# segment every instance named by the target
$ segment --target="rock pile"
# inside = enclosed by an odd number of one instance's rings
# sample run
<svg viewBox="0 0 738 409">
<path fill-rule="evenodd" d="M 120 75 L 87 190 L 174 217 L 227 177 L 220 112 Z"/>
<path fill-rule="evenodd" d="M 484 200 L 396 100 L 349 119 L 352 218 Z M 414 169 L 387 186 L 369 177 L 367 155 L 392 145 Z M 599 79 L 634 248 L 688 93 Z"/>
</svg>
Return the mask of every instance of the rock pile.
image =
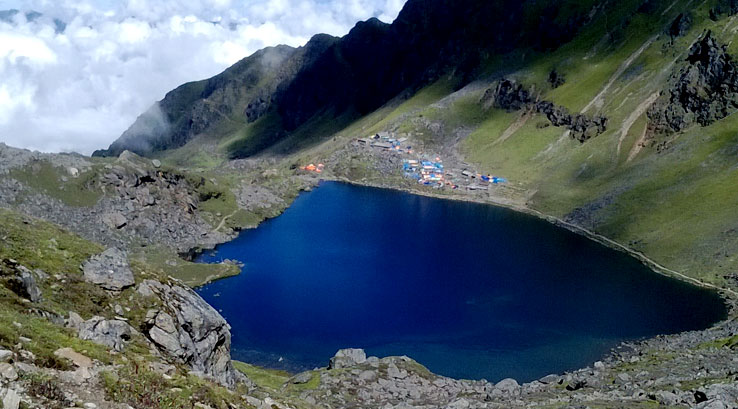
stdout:
<svg viewBox="0 0 738 409">
<path fill-rule="evenodd" d="M 111 248 L 100 254 L 92 257 L 82 265 L 85 280 L 91 283 L 98 285 L 104 289 L 112 291 L 120 291 L 135 284 L 133 273 L 130 269 L 128 262 L 127 253 L 119 249 Z"/>
<path fill-rule="evenodd" d="M 664 92 L 654 105 L 646 112 L 649 119 L 648 131 L 650 146 L 658 143 L 658 135 L 679 132 L 695 122 L 706 127 L 738 110 L 738 65 L 727 51 L 727 47 L 719 44 L 709 30 L 691 47 L 685 65 L 671 76 L 669 91 Z"/>
<path fill-rule="evenodd" d="M 486 108 L 493 107 L 510 111 L 527 110 L 545 115 L 552 125 L 570 130 L 573 138 L 583 142 L 605 132 L 607 128 L 607 118 L 603 116 L 596 116 L 592 117 L 582 114 L 570 114 L 566 108 L 555 104 L 549 101 L 541 100 L 533 96 L 534 90 L 529 90 L 521 84 L 509 79 L 502 79 L 485 91 L 481 101 Z"/>
</svg>

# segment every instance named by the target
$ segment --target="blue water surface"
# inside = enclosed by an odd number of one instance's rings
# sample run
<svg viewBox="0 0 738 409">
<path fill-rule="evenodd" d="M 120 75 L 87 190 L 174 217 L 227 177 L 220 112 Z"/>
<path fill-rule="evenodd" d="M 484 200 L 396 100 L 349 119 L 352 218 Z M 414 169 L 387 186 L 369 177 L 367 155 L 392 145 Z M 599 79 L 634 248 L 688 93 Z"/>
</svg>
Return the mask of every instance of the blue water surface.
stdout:
<svg viewBox="0 0 738 409">
<path fill-rule="evenodd" d="M 652 272 L 635 259 L 536 218 L 499 207 L 423 197 L 399 192 L 337 183 L 322 183 L 318 189 L 301 195 L 284 214 L 199 257 L 202 263 L 236 258 L 245 264 L 241 275 L 215 282 L 197 291 L 223 314 L 233 328 L 233 358 L 269 367 L 296 371 L 324 366 L 338 348 L 359 347 L 376 356 L 408 355 L 438 374 L 459 378 L 498 380 L 509 377 L 524 381 L 589 365 L 622 341 L 703 328 L 725 317 L 726 307 L 717 294 Z"/>
</svg>

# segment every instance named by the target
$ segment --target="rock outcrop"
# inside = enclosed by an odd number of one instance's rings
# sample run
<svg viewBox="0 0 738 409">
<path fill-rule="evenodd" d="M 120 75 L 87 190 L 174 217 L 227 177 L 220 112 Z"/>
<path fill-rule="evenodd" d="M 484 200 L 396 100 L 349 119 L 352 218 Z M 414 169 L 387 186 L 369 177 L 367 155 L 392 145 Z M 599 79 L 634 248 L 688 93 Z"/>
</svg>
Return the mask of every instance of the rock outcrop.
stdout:
<svg viewBox="0 0 738 409">
<path fill-rule="evenodd" d="M 659 135 L 669 134 L 683 130 L 692 124 L 696 123 L 702 126 L 707 126 L 725 117 L 738 110 L 738 65 L 727 51 L 727 47 L 719 44 L 709 30 L 691 48 L 684 66 L 672 75 L 669 90 L 664 92 L 647 113 L 649 119 L 647 144 L 653 145 L 659 143 Z"/>
<path fill-rule="evenodd" d="M 116 351 L 123 351 L 128 343 L 130 342 L 135 331 L 128 323 L 120 320 L 107 320 L 102 317 L 96 316 L 89 320 L 76 323 L 70 320 L 78 332 L 79 339 L 88 340 L 109 347 Z"/>
<path fill-rule="evenodd" d="M 222 384 L 230 386 L 235 384 L 240 377 L 231 365 L 230 349 L 231 341 L 230 327 L 221 315 L 192 290 L 178 284 L 165 284 L 151 280 L 145 280 L 137 290 L 142 294 L 152 294 L 160 299 L 163 308 L 148 311 L 143 334 L 155 344 L 161 353 L 172 361 L 190 366 L 193 370 L 213 379 Z"/>
<path fill-rule="evenodd" d="M 328 368 L 331 369 L 338 369 L 350 367 L 366 362 L 367 357 L 365 351 L 362 349 L 349 348 L 351 349 L 340 349 L 330 360 Z"/>
<path fill-rule="evenodd" d="M 687 12 L 688 13 L 681 13 L 675 18 L 667 31 L 669 35 L 673 38 L 684 36 L 689 30 L 692 26 L 693 22 L 693 17 L 691 13 Z"/>
<path fill-rule="evenodd" d="M 566 108 L 555 104 L 549 101 L 541 100 L 534 96 L 535 89 L 528 89 L 516 81 L 508 79 L 503 79 L 498 81 L 484 93 L 481 102 L 486 109 L 492 107 L 509 111 L 527 110 L 544 115 L 552 125 L 565 128 L 571 131 L 571 136 L 582 143 L 605 132 L 607 128 L 607 118 L 603 116 L 590 116 L 582 114 L 570 114 Z"/>
<path fill-rule="evenodd" d="M 109 247 L 126 248 L 131 242 L 169 246 L 181 254 L 195 247 L 212 247 L 233 237 L 234 233 L 225 228 L 215 232 L 212 225 L 197 211 L 200 201 L 209 197 L 201 197 L 200 185 L 206 182 L 204 178 L 188 178 L 184 174 L 156 168 L 154 162 L 125 151 L 115 163 L 109 163 L 102 167 L 93 168 L 80 157 L 66 154 L 42 154 L 0 145 L 0 175 L 17 170 L 33 176 L 35 167 L 56 169 L 59 173 L 59 184 L 65 189 L 84 189 L 88 192 L 103 192 L 98 201 L 88 206 L 72 205 L 50 195 L 42 189 L 35 189 L 9 175 L 0 179 L 0 207 L 5 207 L 58 224 L 90 240 Z M 80 170 L 80 179 L 84 178 L 83 186 L 70 186 L 61 179 L 66 172 L 62 166 L 73 165 Z"/>
<path fill-rule="evenodd" d="M 354 117 L 372 112 L 392 99 L 418 89 L 451 72 L 465 82 L 473 79 L 481 61 L 517 49 L 551 50 L 572 39 L 580 29 L 608 7 L 582 6 L 579 1 L 567 0 L 533 6 L 519 0 L 443 0 L 439 1 L 409 0 L 391 25 L 374 18 L 358 23 L 346 36 L 339 38 L 324 34 L 316 35 L 304 46 L 296 49 L 284 46 L 261 50 L 235 64 L 222 73 L 210 79 L 185 84 L 172 91 L 146 112 L 116 141 L 106 150 L 97 151 L 94 155 L 115 156 L 126 149 L 145 154 L 180 147 L 200 134 L 216 140 L 232 134 L 233 125 L 263 120 L 264 126 L 253 127 L 250 137 L 230 146 L 230 154 L 236 157 L 250 156 L 278 142 L 300 127 L 321 123 L 321 135 L 326 133 L 323 125 L 331 125 L 334 118 Z"/>
<path fill-rule="evenodd" d="M 16 261 L 12 259 L 4 259 L 0 264 L 0 281 L 9 289 L 19 296 L 35 303 L 41 300 L 42 294 L 37 284 L 34 273 L 27 268 L 21 265 Z"/>
<path fill-rule="evenodd" d="M 134 278 L 128 262 L 127 253 L 119 249 L 111 248 L 98 255 L 92 257 L 82 265 L 85 280 L 89 282 L 111 291 L 120 291 L 135 284 Z"/>
</svg>

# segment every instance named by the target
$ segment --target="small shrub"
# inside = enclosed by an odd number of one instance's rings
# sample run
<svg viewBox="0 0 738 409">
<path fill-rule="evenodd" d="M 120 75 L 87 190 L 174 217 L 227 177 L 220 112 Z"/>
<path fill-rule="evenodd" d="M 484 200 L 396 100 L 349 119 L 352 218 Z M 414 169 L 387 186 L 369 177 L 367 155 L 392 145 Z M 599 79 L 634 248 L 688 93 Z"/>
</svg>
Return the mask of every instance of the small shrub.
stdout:
<svg viewBox="0 0 738 409">
<path fill-rule="evenodd" d="M 63 390 L 56 379 L 42 376 L 32 376 L 27 387 L 27 393 L 38 398 L 43 398 L 49 401 L 49 405 L 48 407 L 53 409 L 70 407 L 74 405 L 65 395 Z"/>
</svg>

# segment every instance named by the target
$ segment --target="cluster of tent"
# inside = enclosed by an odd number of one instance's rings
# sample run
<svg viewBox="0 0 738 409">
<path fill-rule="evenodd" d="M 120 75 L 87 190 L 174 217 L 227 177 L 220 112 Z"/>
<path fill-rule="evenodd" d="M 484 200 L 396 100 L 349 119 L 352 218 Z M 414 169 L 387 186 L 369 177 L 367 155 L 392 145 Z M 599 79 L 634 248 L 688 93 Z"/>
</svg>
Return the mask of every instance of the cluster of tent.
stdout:
<svg viewBox="0 0 738 409">
<path fill-rule="evenodd" d="M 321 163 L 317 165 L 313 165 L 312 163 L 308 165 L 301 168 L 302 170 L 310 172 L 322 173 L 324 169 L 324 164 Z"/>
</svg>

